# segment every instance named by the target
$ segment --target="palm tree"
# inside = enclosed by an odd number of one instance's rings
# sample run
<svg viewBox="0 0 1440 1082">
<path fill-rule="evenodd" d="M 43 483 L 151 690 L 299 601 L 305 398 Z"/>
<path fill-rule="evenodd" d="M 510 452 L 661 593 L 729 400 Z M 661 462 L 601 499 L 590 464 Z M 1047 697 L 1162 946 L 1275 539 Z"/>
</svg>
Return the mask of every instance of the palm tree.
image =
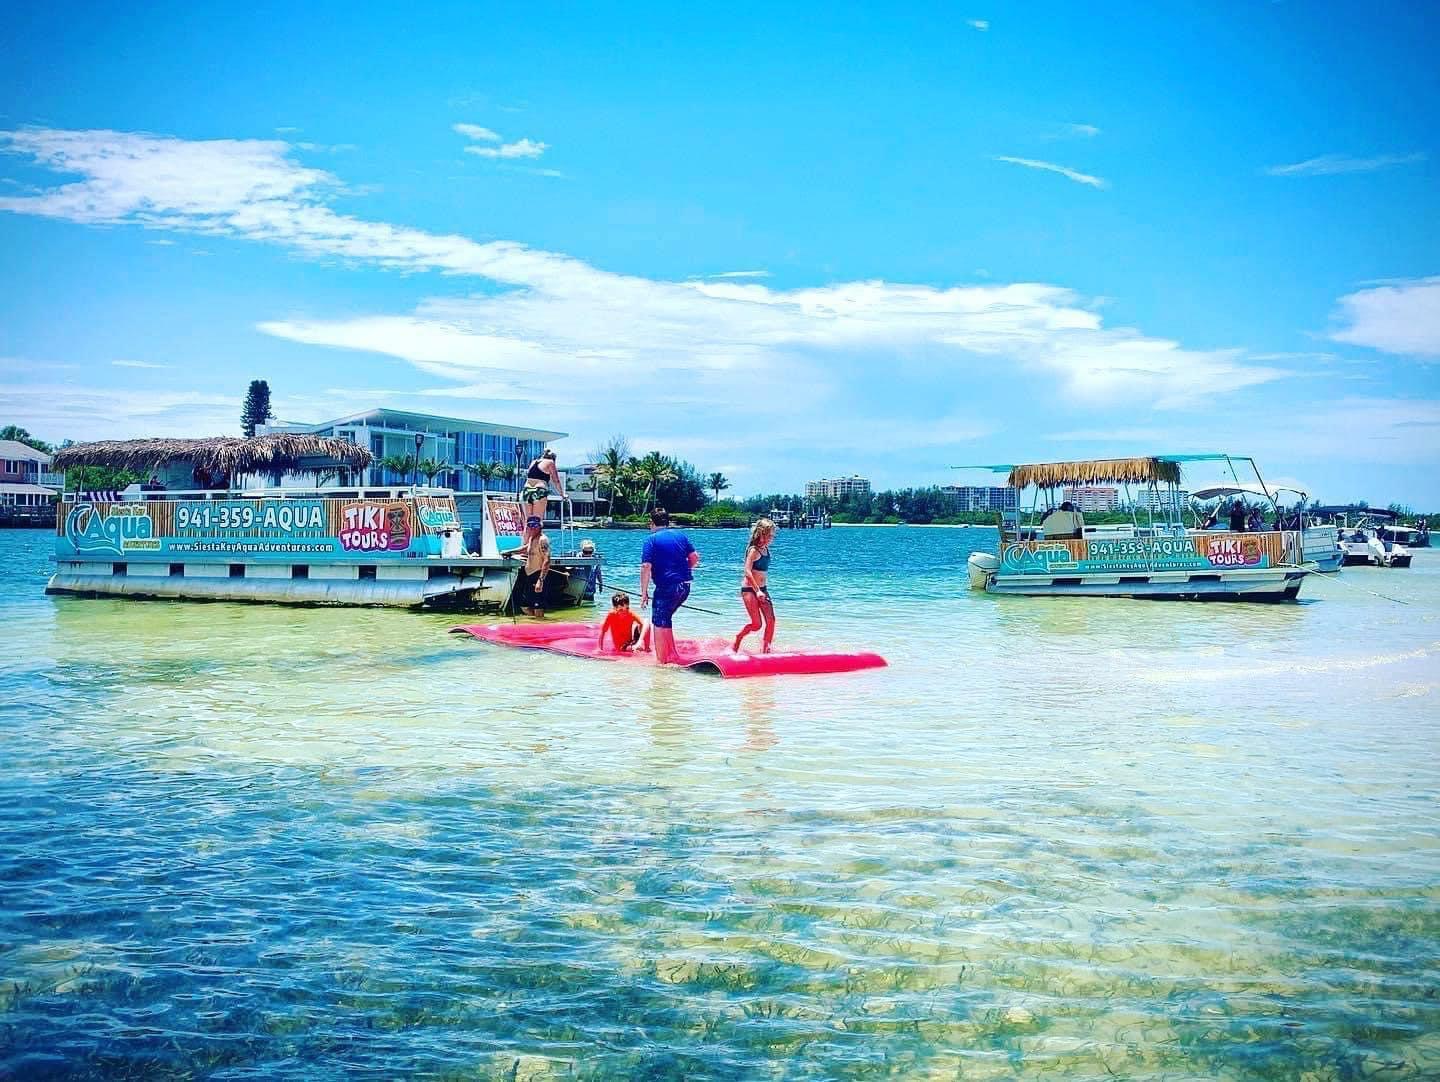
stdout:
<svg viewBox="0 0 1440 1082">
<path fill-rule="evenodd" d="M 379 460 L 379 465 L 392 472 L 398 474 L 402 477 L 401 484 L 405 483 L 403 478 L 413 473 L 417 465 L 417 461 L 414 456 L 408 454 L 385 456 Z"/>
<path fill-rule="evenodd" d="M 519 471 L 516 467 L 507 463 L 496 462 L 491 464 L 494 469 L 494 477 L 507 482 L 513 479 Z"/>
<path fill-rule="evenodd" d="M 602 455 L 598 456 L 595 473 L 603 480 L 607 482 L 608 496 L 606 500 L 608 517 L 613 519 L 614 501 L 617 487 L 621 484 L 626 465 L 626 460 L 622 449 L 612 440 L 612 445 L 606 448 Z"/>
<path fill-rule="evenodd" d="M 450 467 L 445 463 L 432 458 L 428 458 L 417 462 L 416 467 L 418 473 L 426 477 L 427 485 L 433 485 L 434 477 L 447 471 Z"/>
<path fill-rule="evenodd" d="M 646 508 L 647 512 L 654 504 L 660 485 L 676 479 L 676 473 L 669 460 L 654 450 L 634 465 L 634 470 L 637 478 L 645 483 Z"/>
<path fill-rule="evenodd" d="M 491 481 L 495 478 L 497 469 L 499 464 L 494 462 L 467 463 L 464 469 L 481 482 L 482 491 L 488 488 Z"/>
<path fill-rule="evenodd" d="M 714 499 L 717 504 L 720 499 L 720 492 L 731 487 L 728 480 L 721 472 L 712 472 L 707 479 L 707 486 L 714 494 Z"/>
</svg>

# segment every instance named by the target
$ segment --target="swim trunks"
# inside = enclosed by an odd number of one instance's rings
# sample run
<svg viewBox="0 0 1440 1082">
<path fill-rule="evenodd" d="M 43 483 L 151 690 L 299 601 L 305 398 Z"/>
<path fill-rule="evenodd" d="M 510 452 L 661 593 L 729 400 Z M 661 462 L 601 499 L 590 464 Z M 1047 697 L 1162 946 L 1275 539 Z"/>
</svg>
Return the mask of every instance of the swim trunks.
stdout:
<svg viewBox="0 0 1440 1082">
<path fill-rule="evenodd" d="M 520 495 L 521 501 L 527 504 L 547 499 L 549 494 L 549 490 L 548 486 L 536 485 L 526 485 L 523 489 Z"/>
<path fill-rule="evenodd" d="M 676 610 L 685 603 L 689 596 L 691 583 L 687 581 L 674 586 L 665 586 L 657 587 L 653 598 L 652 615 L 652 625 L 657 628 L 670 629 L 673 625 L 673 617 Z"/>
</svg>

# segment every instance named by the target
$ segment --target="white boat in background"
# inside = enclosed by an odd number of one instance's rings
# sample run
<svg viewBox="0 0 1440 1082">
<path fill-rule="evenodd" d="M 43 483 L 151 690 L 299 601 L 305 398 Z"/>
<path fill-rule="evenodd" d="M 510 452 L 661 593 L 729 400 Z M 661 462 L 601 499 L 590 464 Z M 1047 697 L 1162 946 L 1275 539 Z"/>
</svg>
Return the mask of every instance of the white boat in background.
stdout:
<svg viewBox="0 0 1440 1082">
<path fill-rule="evenodd" d="M 1211 455 L 1176 455 L 1022 465 L 968 467 L 1007 473 L 1009 487 L 1033 493 L 1029 508 L 999 515 L 1000 538 L 997 554 L 973 553 L 967 561 L 971 588 L 995 594 L 1268 601 L 1294 600 L 1313 566 L 1304 565 L 1301 530 L 1191 531 L 1185 527 L 1180 489 L 1182 462 L 1224 462 L 1234 475 L 1236 463 L 1248 463 L 1263 490 L 1265 486 L 1252 459 L 1215 453 Z M 1072 504 L 1056 502 L 1061 488 L 1102 484 L 1123 485 L 1133 520 L 1125 524 L 1087 525 Z M 1133 497 L 1131 487 L 1138 486 L 1140 499 Z"/>
<path fill-rule="evenodd" d="M 1344 564 L 1348 566 L 1373 566 L 1391 568 L 1410 567 L 1413 557 L 1411 549 L 1404 541 L 1413 531 L 1397 524 L 1398 514 L 1389 510 L 1346 507 L 1325 507 L 1316 509 L 1316 515 L 1330 519 L 1337 531 Z"/>
<path fill-rule="evenodd" d="M 1344 553 L 1339 542 L 1339 531 L 1335 525 L 1310 521 L 1304 510 L 1309 497 L 1305 491 L 1288 486 L 1267 486 L 1260 484 L 1218 483 L 1191 490 L 1189 494 L 1196 533 L 1213 532 L 1213 526 L 1207 528 L 1205 524 L 1216 522 L 1223 509 L 1224 501 L 1247 497 L 1270 504 L 1271 513 L 1265 517 L 1278 529 L 1300 530 L 1302 537 L 1301 554 L 1304 562 L 1313 564 L 1322 573 L 1338 572 L 1343 565 Z M 1288 509 L 1281 504 L 1284 493 L 1291 495 L 1293 505 Z M 1215 501 L 1215 506 L 1207 509 L 1204 505 Z"/>
</svg>

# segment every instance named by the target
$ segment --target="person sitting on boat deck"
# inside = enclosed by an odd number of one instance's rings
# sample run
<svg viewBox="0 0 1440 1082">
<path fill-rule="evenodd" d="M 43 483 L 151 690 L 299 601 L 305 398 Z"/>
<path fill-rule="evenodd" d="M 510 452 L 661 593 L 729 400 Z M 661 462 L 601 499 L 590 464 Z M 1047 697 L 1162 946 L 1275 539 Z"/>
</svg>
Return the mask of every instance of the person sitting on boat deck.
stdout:
<svg viewBox="0 0 1440 1082">
<path fill-rule="evenodd" d="M 1051 511 L 1040 524 L 1045 540 L 1060 539 L 1077 539 L 1081 537 L 1085 519 L 1072 502 L 1066 501 L 1057 509 Z"/>
<path fill-rule="evenodd" d="M 1246 527 L 1246 517 L 1244 504 L 1237 499 L 1232 502 L 1229 514 L 1229 531 L 1234 532 L 1244 532 Z"/>
<path fill-rule="evenodd" d="M 1264 524 L 1263 519 L 1263 515 L 1259 506 L 1251 507 L 1246 520 L 1246 530 L 1249 532 L 1262 532 Z"/>
<path fill-rule="evenodd" d="M 608 633 L 616 652 L 629 652 L 641 641 L 644 623 L 630 608 L 630 597 L 623 591 L 618 591 L 611 597 L 612 609 L 601 626 L 598 643 L 598 648 L 603 651 Z"/>
<path fill-rule="evenodd" d="M 1217 525 L 1219 514 L 1218 506 L 1208 513 L 1200 525 L 1200 529 L 1205 530 L 1213 530 Z"/>
<path fill-rule="evenodd" d="M 547 536 L 541 533 L 527 552 L 524 565 L 516 585 L 521 607 L 526 614 L 536 618 L 544 618 L 544 597 L 545 583 L 550 570 L 551 545 Z"/>
<path fill-rule="evenodd" d="M 557 494 L 562 500 L 566 498 L 563 481 L 557 463 L 556 452 L 548 447 L 540 457 L 531 462 L 526 473 L 524 486 L 520 495 L 521 502 L 524 506 L 526 518 L 524 535 L 517 553 L 526 553 L 534 540 L 542 534 L 546 508 L 551 484 L 555 486 Z"/>
</svg>

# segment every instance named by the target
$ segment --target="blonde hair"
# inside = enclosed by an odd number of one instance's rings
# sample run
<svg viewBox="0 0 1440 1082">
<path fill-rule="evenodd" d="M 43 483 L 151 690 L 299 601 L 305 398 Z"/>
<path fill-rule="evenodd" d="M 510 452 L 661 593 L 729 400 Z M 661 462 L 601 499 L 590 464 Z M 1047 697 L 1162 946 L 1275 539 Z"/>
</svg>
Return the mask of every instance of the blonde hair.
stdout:
<svg viewBox="0 0 1440 1082">
<path fill-rule="evenodd" d="M 748 544 L 753 547 L 759 547 L 760 538 L 767 536 L 773 538 L 776 530 L 775 524 L 769 517 L 762 517 L 752 525 Z"/>
</svg>

